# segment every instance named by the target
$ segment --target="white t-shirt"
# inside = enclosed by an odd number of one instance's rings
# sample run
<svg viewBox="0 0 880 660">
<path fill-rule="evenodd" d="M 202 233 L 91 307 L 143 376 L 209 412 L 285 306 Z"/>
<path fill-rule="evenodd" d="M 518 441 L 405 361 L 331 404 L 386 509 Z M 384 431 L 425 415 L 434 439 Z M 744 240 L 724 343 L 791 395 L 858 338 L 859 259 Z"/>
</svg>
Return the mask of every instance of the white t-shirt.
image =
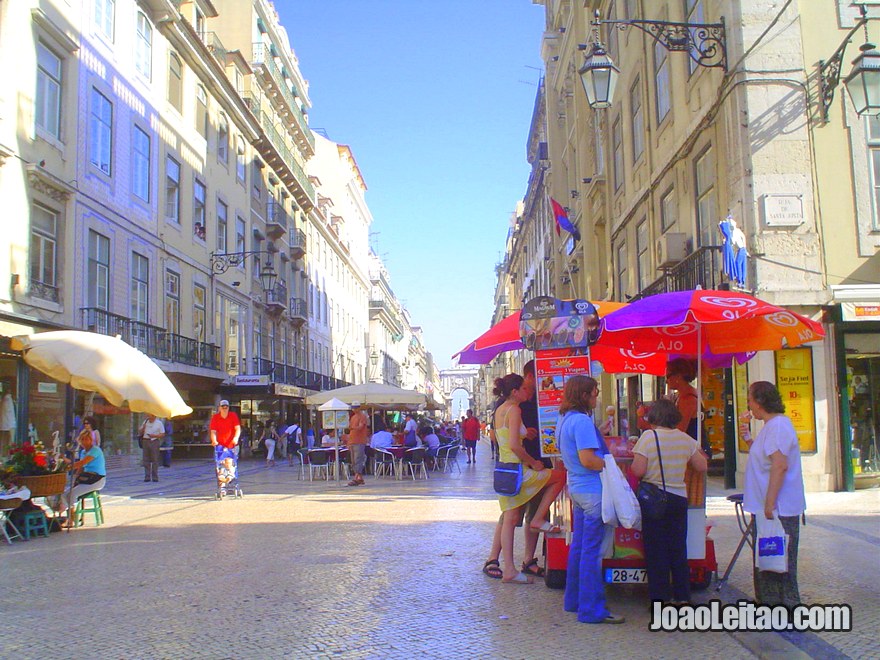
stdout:
<svg viewBox="0 0 880 660">
<path fill-rule="evenodd" d="M 144 435 L 152 438 L 156 438 L 165 433 L 165 428 L 164 424 L 160 419 L 156 418 L 151 422 L 147 420 L 144 426 Z"/>
<path fill-rule="evenodd" d="M 404 431 L 405 433 L 416 432 L 417 430 L 417 424 L 414 419 L 410 419 L 406 421 Z"/>
<path fill-rule="evenodd" d="M 770 456 L 778 450 L 786 457 L 788 465 L 777 499 L 778 516 L 797 516 L 804 512 L 806 507 L 800 452 L 796 431 L 790 419 L 784 415 L 777 415 L 766 422 L 752 444 L 746 468 L 743 498 L 743 507 L 745 511 L 757 515 L 763 515 L 765 498 L 769 484 L 771 461 Z"/>
</svg>

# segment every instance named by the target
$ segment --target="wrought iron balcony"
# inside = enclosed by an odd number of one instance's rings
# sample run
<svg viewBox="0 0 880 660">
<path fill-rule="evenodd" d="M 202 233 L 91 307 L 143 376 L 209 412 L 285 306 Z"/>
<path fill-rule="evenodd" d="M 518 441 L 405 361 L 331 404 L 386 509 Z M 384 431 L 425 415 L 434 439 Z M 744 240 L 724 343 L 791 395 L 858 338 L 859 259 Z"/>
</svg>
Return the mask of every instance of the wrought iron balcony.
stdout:
<svg viewBox="0 0 880 660">
<path fill-rule="evenodd" d="M 698 249 L 677 264 L 665 270 L 661 276 L 634 296 L 633 300 L 665 292 L 694 290 L 698 287 L 706 289 L 717 289 L 726 281 L 722 274 L 722 255 L 720 246 L 705 246 Z"/>
<path fill-rule="evenodd" d="M 318 391 L 328 390 L 346 386 L 352 384 L 341 379 L 307 370 L 302 368 L 262 358 L 258 358 L 254 360 L 257 375 L 268 375 L 270 382 L 289 384 Z"/>
<path fill-rule="evenodd" d="M 265 293 L 265 302 L 267 309 L 270 313 L 279 313 L 285 310 L 288 297 L 286 285 L 279 282 L 270 290 Z"/>
<path fill-rule="evenodd" d="M 226 58 L 228 51 L 224 46 L 217 35 L 217 33 L 212 31 L 213 32 L 204 32 L 200 33 L 200 38 L 209 50 L 223 67 L 225 68 L 226 64 Z"/>
<path fill-rule="evenodd" d="M 308 125 L 299 103 L 287 83 L 284 76 L 278 67 L 271 52 L 271 46 L 261 42 L 253 43 L 253 52 L 252 63 L 265 73 L 264 78 L 275 87 L 285 101 L 285 106 L 296 120 L 291 122 L 301 149 L 312 155 L 315 149 L 315 139 Z"/>
<path fill-rule="evenodd" d="M 293 229 L 288 233 L 289 251 L 289 256 L 294 260 L 302 258 L 306 252 L 306 243 L 307 239 L 304 231 L 299 229 Z"/>
<path fill-rule="evenodd" d="M 289 303 L 289 307 L 288 314 L 291 320 L 295 325 L 300 326 L 307 321 L 307 305 L 305 300 L 301 298 L 291 297 Z"/>
<path fill-rule="evenodd" d="M 267 207 L 267 215 L 266 222 L 267 234 L 269 238 L 274 239 L 280 238 L 287 232 L 288 224 L 288 215 L 280 202 L 274 199 L 270 198 Z"/>
</svg>

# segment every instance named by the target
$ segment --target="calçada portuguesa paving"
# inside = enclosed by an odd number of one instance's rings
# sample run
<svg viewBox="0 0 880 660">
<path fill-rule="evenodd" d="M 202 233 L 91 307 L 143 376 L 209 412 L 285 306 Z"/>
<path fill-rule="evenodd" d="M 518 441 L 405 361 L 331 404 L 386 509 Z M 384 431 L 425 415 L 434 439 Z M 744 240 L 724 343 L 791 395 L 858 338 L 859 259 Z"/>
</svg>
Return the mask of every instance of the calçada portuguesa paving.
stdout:
<svg viewBox="0 0 880 660">
<path fill-rule="evenodd" d="M 160 472 L 160 483 L 143 483 L 140 469 L 114 470 L 103 496 L 106 523 L 0 548 L 0 605 L 4 625 L 0 634 L 0 656 L 7 658 L 480 658 L 687 657 L 697 653 L 730 659 L 753 657 L 880 657 L 880 493 L 876 491 L 809 495 L 808 525 L 801 534 L 800 584 L 805 603 L 847 603 L 853 606 L 853 631 L 844 633 L 650 633 L 645 587 L 615 587 L 608 590 L 611 609 L 628 617 L 623 626 L 590 626 L 561 611 L 562 592 L 539 585 L 505 585 L 480 573 L 499 508 L 491 488 L 491 459 L 484 450 L 475 467 L 462 463 L 462 475 L 433 474 L 428 482 L 368 478 L 366 487 L 348 488 L 335 482 L 299 480 L 299 468 L 280 463 L 270 470 L 257 461 L 242 463 L 243 500 L 214 501 L 213 463 L 206 461 L 179 462 Z M 708 504 L 720 569 L 725 569 L 740 537 L 731 506 L 714 482 Z M 743 555 L 720 595 L 730 603 L 752 594 L 749 560 Z M 704 601 L 716 596 L 714 586 L 694 597 Z"/>
</svg>

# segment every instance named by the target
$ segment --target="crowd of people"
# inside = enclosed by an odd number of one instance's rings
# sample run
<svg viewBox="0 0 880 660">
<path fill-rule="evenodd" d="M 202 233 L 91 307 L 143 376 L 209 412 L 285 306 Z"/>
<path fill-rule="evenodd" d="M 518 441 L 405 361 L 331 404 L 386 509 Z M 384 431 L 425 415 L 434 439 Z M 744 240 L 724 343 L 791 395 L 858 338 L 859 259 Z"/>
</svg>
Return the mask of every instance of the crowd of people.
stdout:
<svg viewBox="0 0 880 660">
<path fill-rule="evenodd" d="M 604 437 L 610 433 L 614 418 L 610 414 L 603 425 L 597 424 L 595 413 L 600 391 L 598 382 L 586 374 L 566 378 L 555 433 L 560 456 L 555 465 L 540 455 L 534 367 L 534 361 L 525 364 L 523 375 L 511 374 L 495 380 L 493 393 L 496 397 L 489 434 L 494 458 L 504 464 L 521 464 L 522 478 L 516 495 L 497 495 L 501 511 L 483 573 L 509 584 L 529 584 L 545 574 L 535 555 L 540 532 L 551 534 L 561 531 L 547 519 L 552 504 L 564 487 L 571 501 L 572 515 L 563 608 L 585 623 L 623 624 L 624 618 L 611 612 L 606 604 L 602 562 L 613 541 L 613 529 L 602 520 L 602 471 L 610 453 Z M 650 600 L 671 604 L 690 603 L 690 572 L 687 556 L 687 514 L 689 505 L 687 481 L 703 479 L 708 467 L 708 453 L 698 442 L 701 415 L 695 388 L 691 385 L 696 373 L 689 361 L 671 360 L 667 382 L 674 395 L 639 405 L 638 426 L 642 433 L 630 448 L 633 456 L 629 471 L 632 476 L 665 492 L 666 507 L 662 512 L 650 515 L 643 512 L 641 527 Z M 784 574 L 754 569 L 755 598 L 762 604 L 792 606 L 800 603 L 797 575 L 798 530 L 806 506 L 797 435 L 774 384 L 760 380 L 749 387 L 748 406 L 751 417 L 765 423 L 753 443 L 745 429 L 741 429 L 751 445 L 745 476 L 743 507 L 752 517 L 779 518 L 789 538 L 788 569 Z M 521 565 L 514 561 L 515 528 L 524 529 L 524 556 Z"/>
</svg>

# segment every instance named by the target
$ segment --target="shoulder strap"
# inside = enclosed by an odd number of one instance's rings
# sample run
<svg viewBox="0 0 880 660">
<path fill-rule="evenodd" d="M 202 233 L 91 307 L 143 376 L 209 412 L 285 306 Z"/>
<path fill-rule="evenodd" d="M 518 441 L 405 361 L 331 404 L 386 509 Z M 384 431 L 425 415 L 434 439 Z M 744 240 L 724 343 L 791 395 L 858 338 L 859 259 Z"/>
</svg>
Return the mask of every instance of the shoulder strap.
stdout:
<svg viewBox="0 0 880 660">
<path fill-rule="evenodd" d="M 661 450 L 660 451 L 659 438 L 656 429 L 652 429 L 653 434 L 654 432 L 656 446 L 659 465 L 660 465 L 661 477 L 663 488 L 665 491 L 665 476 L 663 468 Z"/>
</svg>

